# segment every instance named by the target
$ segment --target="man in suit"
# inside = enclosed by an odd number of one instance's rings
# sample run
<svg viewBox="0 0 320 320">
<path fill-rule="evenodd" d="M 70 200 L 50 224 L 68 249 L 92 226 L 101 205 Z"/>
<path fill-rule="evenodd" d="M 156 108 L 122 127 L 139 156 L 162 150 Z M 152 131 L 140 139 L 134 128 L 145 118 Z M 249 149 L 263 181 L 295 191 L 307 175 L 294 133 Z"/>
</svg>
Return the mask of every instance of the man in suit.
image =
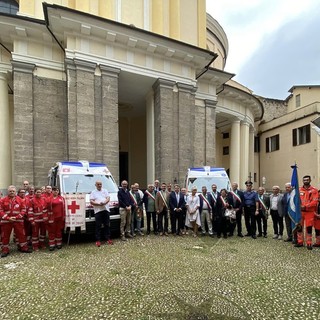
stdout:
<svg viewBox="0 0 320 320">
<path fill-rule="evenodd" d="M 183 208 L 185 205 L 184 196 L 180 191 L 180 187 L 177 183 L 174 186 L 174 191 L 170 193 L 169 200 L 170 211 L 172 216 L 171 225 L 171 230 L 173 235 L 182 235 L 182 231 L 184 223 L 183 222 Z M 178 223 L 178 229 L 177 226 L 177 221 Z"/>
<path fill-rule="evenodd" d="M 258 237 L 262 237 L 262 233 L 265 238 L 267 238 L 267 224 L 268 212 L 270 205 L 270 198 L 266 195 L 265 194 L 265 190 L 263 187 L 259 187 L 258 190 L 256 200 L 256 220 L 258 228 Z M 263 226 L 263 231 L 262 229 Z"/>
<path fill-rule="evenodd" d="M 156 195 L 156 203 L 155 201 L 156 212 L 158 216 L 158 227 L 159 235 L 162 236 L 163 234 L 168 237 L 168 212 L 170 211 L 169 206 L 169 193 L 166 189 L 167 187 L 166 183 L 162 183 L 161 185 L 161 189 Z M 163 223 L 164 220 L 164 225 Z"/>
<path fill-rule="evenodd" d="M 143 198 L 143 202 L 145 206 L 147 221 L 147 235 L 151 234 L 150 233 L 150 229 L 151 221 L 152 218 L 153 230 L 154 234 L 157 234 L 157 229 L 158 229 L 157 225 L 157 221 L 155 205 L 156 195 L 157 191 L 154 190 L 154 186 L 151 184 L 149 184 L 147 189 L 144 194 Z"/>
<path fill-rule="evenodd" d="M 291 183 L 286 183 L 285 186 L 285 192 L 282 199 L 282 205 L 283 211 L 286 227 L 287 235 L 287 239 L 283 241 L 287 242 L 291 242 L 293 241 L 292 228 L 292 222 L 289 215 L 288 210 L 292 188 Z"/>
<path fill-rule="evenodd" d="M 216 234 L 217 233 L 219 221 L 218 222 L 219 217 L 218 213 L 220 212 L 220 201 L 218 201 L 220 194 L 217 190 L 217 186 L 216 184 L 212 184 L 211 198 L 212 216 L 212 224 L 213 230 Z"/>
<path fill-rule="evenodd" d="M 231 203 L 233 208 L 236 212 L 236 224 L 231 224 L 231 228 L 230 231 L 229 236 L 233 236 L 236 225 L 237 225 L 237 234 L 239 237 L 243 237 L 242 230 L 242 215 L 244 200 L 244 196 L 243 192 L 238 189 L 238 183 L 234 182 L 232 184 L 232 189 L 233 190 L 228 193 L 228 202 Z"/>
<path fill-rule="evenodd" d="M 274 234 L 273 239 L 275 239 L 282 240 L 283 234 L 284 225 L 283 220 L 283 214 L 282 199 L 283 195 L 281 193 L 280 195 L 280 190 L 279 186 L 273 186 L 272 191 L 273 192 L 270 196 L 270 213 L 272 218 L 273 224 Z"/>
<path fill-rule="evenodd" d="M 199 196 L 200 202 L 200 208 L 199 208 L 201 223 L 201 227 L 202 235 L 205 236 L 206 234 L 206 227 L 205 225 L 207 222 L 209 235 L 212 237 L 213 236 L 212 221 L 212 209 L 211 205 L 213 200 L 212 199 L 212 195 L 207 192 L 207 190 L 206 186 L 202 186 L 202 192 Z"/>
<path fill-rule="evenodd" d="M 246 236 L 250 236 L 254 239 L 256 239 L 256 220 L 255 216 L 256 204 L 256 192 L 252 190 L 253 182 L 249 180 L 245 182 L 246 187 L 246 191 L 244 193 L 244 209 L 245 221 L 247 232 Z"/>
</svg>

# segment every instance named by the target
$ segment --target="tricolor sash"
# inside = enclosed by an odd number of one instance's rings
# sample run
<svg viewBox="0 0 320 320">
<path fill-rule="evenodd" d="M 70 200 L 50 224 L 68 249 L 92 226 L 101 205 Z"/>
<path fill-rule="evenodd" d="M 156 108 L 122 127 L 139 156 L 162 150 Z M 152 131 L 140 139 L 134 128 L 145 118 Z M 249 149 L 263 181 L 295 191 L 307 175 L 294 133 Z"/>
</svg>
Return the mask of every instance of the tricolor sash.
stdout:
<svg viewBox="0 0 320 320">
<path fill-rule="evenodd" d="M 264 210 L 268 210 L 268 209 L 263 201 L 264 200 L 260 198 L 262 197 L 258 196 L 258 199 L 261 205 Z"/>
<path fill-rule="evenodd" d="M 162 191 L 159 191 L 161 197 L 167 209 L 169 209 L 169 207 L 166 201 L 163 196 Z"/>
<path fill-rule="evenodd" d="M 211 206 L 207 199 L 206 198 L 203 194 L 198 195 L 201 196 L 201 197 L 206 203 L 210 211 L 212 210 Z"/>
<path fill-rule="evenodd" d="M 131 191 L 129 191 L 130 197 L 131 197 L 133 201 L 135 206 L 137 206 L 138 205 L 135 197 L 134 194 L 133 195 Z"/>
<path fill-rule="evenodd" d="M 147 190 L 145 192 L 147 195 L 149 197 L 153 200 L 155 201 L 155 197 Z"/>
<path fill-rule="evenodd" d="M 217 202 L 217 198 L 215 194 L 212 192 L 211 194 L 213 198 L 214 202 Z"/>
<path fill-rule="evenodd" d="M 227 203 L 221 195 L 220 197 L 224 207 L 227 207 Z"/>
<path fill-rule="evenodd" d="M 242 203 L 241 199 L 234 191 L 230 191 L 230 192 L 236 199 L 237 200 L 241 203 Z"/>
</svg>

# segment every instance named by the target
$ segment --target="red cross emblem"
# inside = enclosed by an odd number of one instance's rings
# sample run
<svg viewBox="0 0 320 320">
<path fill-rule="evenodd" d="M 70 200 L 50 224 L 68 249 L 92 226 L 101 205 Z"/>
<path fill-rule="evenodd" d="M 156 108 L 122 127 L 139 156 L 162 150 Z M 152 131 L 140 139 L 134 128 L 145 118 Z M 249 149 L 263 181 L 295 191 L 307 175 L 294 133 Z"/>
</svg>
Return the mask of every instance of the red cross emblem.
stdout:
<svg viewBox="0 0 320 320">
<path fill-rule="evenodd" d="M 80 209 L 80 205 L 77 205 L 76 201 L 72 201 L 70 206 L 69 204 L 68 206 L 68 210 L 71 210 L 71 214 L 75 214 L 78 209 Z"/>
</svg>

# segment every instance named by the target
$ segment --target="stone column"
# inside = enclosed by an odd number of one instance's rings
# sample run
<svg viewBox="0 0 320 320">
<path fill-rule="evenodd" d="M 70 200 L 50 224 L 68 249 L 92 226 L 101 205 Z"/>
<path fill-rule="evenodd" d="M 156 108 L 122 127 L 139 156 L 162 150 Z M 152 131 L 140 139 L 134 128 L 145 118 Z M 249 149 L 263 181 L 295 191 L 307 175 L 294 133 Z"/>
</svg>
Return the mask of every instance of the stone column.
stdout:
<svg viewBox="0 0 320 320">
<path fill-rule="evenodd" d="M 217 101 L 209 100 L 205 100 L 205 165 L 208 166 L 216 166 L 216 107 Z"/>
<path fill-rule="evenodd" d="M 249 132 L 249 176 L 250 174 L 252 178 L 252 182 L 254 182 L 254 174 L 255 170 L 254 165 L 254 129 L 251 125 L 250 127 Z"/>
<path fill-rule="evenodd" d="M 159 79 L 153 84 L 154 94 L 154 104 L 155 148 L 155 177 L 161 181 L 166 182 L 172 182 L 174 178 L 172 159 L 173 152 L 177 152 L 177 147 L 173 141 L 173 135 L 176 134 L 174 130 L 175 127 L 173 119 L 173 106 L 174 102 L 173 87 L 175 82 L 163 79 Z"/>
<path fill-rule="evenodd" d="M 7 73 L 5 72 L 0 72 L 0 134 L 1 140 L 0 165 L 0 189 L 6 189 L 12 182 L 11 152 L 11 143 L 10 110 L 8 94 Z"/>
<path fill-rule="evenodd" d="M 76 73 L 76 69 L 73 60 L 67 58 L 65 61 L 67 77 L 67 150 L 68 160 L 75 160 L 73 161 L 79 160 L 78 156 L 77 125 L 77 94 Z"/>
<path fill-rule="evenodd" d="M 250 126 L 248 122 L 249 121 L 243 120 L 240 124 L 241 148 L 240 151 L 240 187 L 244 186 L 245 181 L 249 179 L 249 128 Z"/>
<path fill-rule="evenodd" d="M 151 92 L 147 95 L 146 102 L 146 131 L 147 153 L 147 184 L 152 183 L 154 182 L 155 178 L 155 136 L 154 132 L 155 128 L 154 117 L 154 96 L 153 92 Z"/>
<path fill-rule="evenodd" d="M 103 145 L 103 160 L 106 164 L 114 177 L 116 183 L 119 183 L 119 123 L 118 100 L 118 80 L 120 69 L 102 65 L 100 65 L 101 74 L 102 96 L 102 122 L 103 131 L 102 135 L 103 139 L 102 143 Z"/>
<path fill-rule="evenodd" d="M 95 153 L 96 155 L 95 146 L 96 142 L 95 131 L 94 89 L 94 75 L 96 64 L 82 60 L 74 59 L 76 74 L 76 129 L 78 160 L 82 160 L 95 161 Z"/>
<path fill-rule="evenodd" d="M 13 149 L 13 184 L 20 186 L 25 179 L 34 184 L 34 147 L 33 124 L 33 71 L 36 65 L 27 63 L 12 61 L 14 84 L 14 112 Z"/>
<path fill-rule="evenodd" d="M 240 185 L 241 181 L 240 180 L 240 162 L 241 164 L 240 158 L 241 160 L 240 153 L 240 119 L 239 121 L 238 119 L 233 121 L 231 125 L 230 146 L 230 177 L 231 183 L 233 182 L 237 182 L 241 188 L 244 187 Z"/>
<path fill-rule="evenodd" d="M 194 114 L 195 104 L 195 93 L 196 89 L 194 86 L 188 85 L 181 83 L 177 83 L 178 91 L 178 116 L 177 123 L 173 125 L 175 126 L 175 130 L 174 135 L 178 135 L 178 144 L 174 147 L 176 153 L 178 150 L 178 159 L 177 168 L 178 176 L 174 175 L 173 179 L 177 179 L 177 181 L 181 186 L 184 181 L 186 175 L 187 169 L 193 165 L 194 135 L 195 126 L 192 118 L 192 114 Z"/>
</svg>

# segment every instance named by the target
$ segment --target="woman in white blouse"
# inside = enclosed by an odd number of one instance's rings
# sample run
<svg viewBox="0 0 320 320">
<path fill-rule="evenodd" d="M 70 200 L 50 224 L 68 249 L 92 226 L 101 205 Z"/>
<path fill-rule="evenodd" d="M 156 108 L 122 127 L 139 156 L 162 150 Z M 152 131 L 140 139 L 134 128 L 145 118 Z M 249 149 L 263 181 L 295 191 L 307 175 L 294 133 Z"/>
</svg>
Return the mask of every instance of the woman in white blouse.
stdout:
<svg viewBox="0 0 320 320">
<path fill-rule="evenodd" d="M 194 233 L 194 237 L 198 237 L 197 236 L 198 227 L 201 226 L 199 210 L 200 205 L 200 201 L 199 196 L 195 193 L 197 193 L 197 189 L 196 187 L 192 187 L 192 193 L 187 199 L 186 206 L 187 210 L 186 219 L 186 223 L 185 223 L 189 228 L 193 228 Z"/>
</svg>

